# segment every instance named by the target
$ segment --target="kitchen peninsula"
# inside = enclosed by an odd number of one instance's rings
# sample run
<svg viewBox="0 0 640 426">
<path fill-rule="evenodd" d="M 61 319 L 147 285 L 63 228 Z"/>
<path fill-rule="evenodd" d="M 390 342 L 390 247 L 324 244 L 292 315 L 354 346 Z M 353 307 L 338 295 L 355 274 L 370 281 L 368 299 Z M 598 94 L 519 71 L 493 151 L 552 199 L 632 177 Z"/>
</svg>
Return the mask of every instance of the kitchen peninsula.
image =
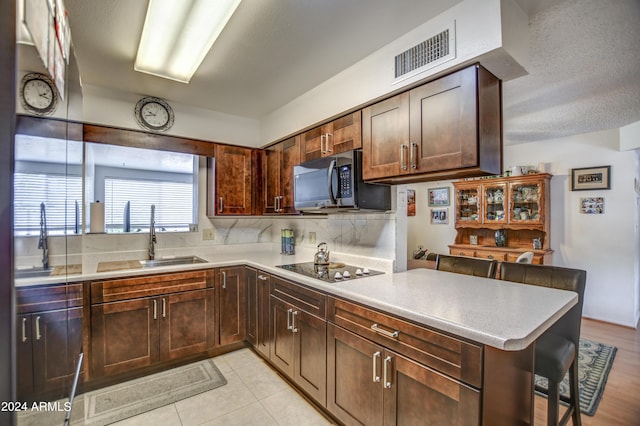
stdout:
<svg viewBox="0 0 640 426">
<path fill-rule="evenodd" d="M 269 285 L 267 322 L 269 353 L 260 353 L 320 406 L 342 422 L 349 423 L 349 418 L 358 419 L 358 412 L 344 412 L 350 403 L 348 396 L 365 388 L 387 401 L 379 407 L 388 408 L 388 399 L 398 400 L 416 389 L 414 384 L 410 391 L 403 375 L 418 380 L 421 388 L 416 395 L 443 398 L 441 409 L 458 419 L 457 424 L 531 424 L 533 417 L 533 341 L 578 301 L 576 293 L 425 269 L 396 273 L 373 260 L 334 252 L 333 260 L 386 270 L 385 274 L 358 279 L 328 283 L 278 268 L 282 264 L 307 261 L 313 257 L 308 249 L 300 248 L 295 256 L 275 255 L 270 244 L 259 244 L 247 249 L 216 250 L 197 254 L 210 263 L 97 273 L 94 269 L 77 276 L 18 280 L 16 284 L 19 290 L 31 285 L 70 281 L 84 283 L 85 303 L 91 282 L 120 278 L 203 270 L 229 271 L 234 267 L 244 267 L 248 284 L 253 270 L 254 283 Z M 315 397 L 305 386 L 303 378 L 310 377 L 301 365 L 292 376 L 272 359 L 287 347 L 289 334 L 281 334 L 278 327 L 284 320 L 275 306 L 282 302 L 293 312 L 293 328 L 309 338 L 320 332 L 323 364 L 319 396 Z M 411 416 L 406 407 L 392 404 L 393 415 L 386 411 L 379 416 Z M 321 322 L 312 331 L 308 325 L 311 317 Z M 344 371 L 347 362 L 352 368 L 362 367 L 363 371 Z M 91 322 L 89 311 L 85 305 L 84 322 Z M 218 279 L 213 286 L 215 291 L 221 290 L 222 283 Z M 252 297 L 248 295 L 246 309 L 251 310 Z M 362 372 L 367 383 L 356 383 Z M 283 313 L 288 321 L 292 319 L 284 308 Z M 92 379 L 85 368 L 85 381 Z M 373 362 L 375 380 L 370 379 Z M 370 347 L 376 349 L 371 353 L 363 353 Z"/>
</svg>

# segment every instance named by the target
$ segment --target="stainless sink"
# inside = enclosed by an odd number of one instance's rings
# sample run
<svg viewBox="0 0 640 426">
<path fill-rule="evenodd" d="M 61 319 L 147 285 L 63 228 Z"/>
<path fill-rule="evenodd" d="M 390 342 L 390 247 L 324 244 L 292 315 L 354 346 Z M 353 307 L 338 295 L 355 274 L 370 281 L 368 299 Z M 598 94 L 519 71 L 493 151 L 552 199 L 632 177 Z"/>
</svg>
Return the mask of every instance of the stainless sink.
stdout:
<svg viewBox="0 0 640 426">
<path fill-rule="evenodd" d="M 207 261 L 203 259 L 196 256 L 186 256 L 184 257 L 179 257 L 162 259 L 146 260 L 141 260 L 140 263 L 143 268 L 148 268 L 164 266 L 183 265 L 194 264 L 207 263 Z"/>
<path fill-rule="evenodd" d="M 14 279 L 32 278 L 43 277 L 47 277 L 51 275 L 52 269 L 44 269 L 41 267 L 36 267 L 28 269 L 21 269 L 15 270 L 14 275 Z"/>
</svg>

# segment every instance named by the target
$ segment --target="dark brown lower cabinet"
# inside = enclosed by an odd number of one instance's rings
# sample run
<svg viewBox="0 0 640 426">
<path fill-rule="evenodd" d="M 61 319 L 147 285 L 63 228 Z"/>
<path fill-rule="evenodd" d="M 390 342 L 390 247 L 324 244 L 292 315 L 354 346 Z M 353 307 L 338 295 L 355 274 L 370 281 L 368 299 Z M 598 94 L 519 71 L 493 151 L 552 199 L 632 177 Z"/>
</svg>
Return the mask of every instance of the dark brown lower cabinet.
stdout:
<svg viewBox="0 0 640 426">
<path fill-rule="evenodd" d="M 347 425 L 468 425 L 479 424 L 481 399 L 479 391 L 375 343 L 332 324 L 327 325 L 327 409 L 342 422 Z"/>
<path fill-rule="evenodd" d="M 245 266 L 235 266 L 217 269 L 217 281 L 219 284 L 219 342 L 222 346 L 236 342 L 244 341 L 246 336 L 247 296 L 247 287 Z"/>
<path fill-rule="evenodd" d="M 268 359 L 270 355 L 269 324 L 269 303 L 270 281 L 270 275 L 266 273 L 247 267 L 246 269 L 247 291 L 247 341 L 263 356 Z"/>
<path fill-rule="evenodd" d="M 106 376 L 125 372 L 149 366 L 159 362 L 173 360 L 205 352 L 215 344 L 215 329 L 214 289 L 206 289 L 95 305 L 91 307 L 91 344 L 92 348 L 91 373 L 93 377 Z"/>
<path fill-rule="evenodd" d="M 16 288 L 16 304 L 18 314 L 16 318 L 16 388 L 18 401 L 49 401 L 68 396 L 79 355 L 82 348 L 82 326 L 83 316 L 82 299 L 78 297 L 82 289 L 82 285 L 78 283 L 64 283 L 60 284 L 25 286 Z"/>
<path fill-rule="evenodd" d="M 72 308 L 21 315 L 17 316 L 17 394 L 18 400 L 51 399 L 60 398 L 66 395 L 70 387 L 76 364 L 77 356 L 81 349 L 82 333 L 81 329 L 82 315 L 82 308 Z"/>
<path fill-rule="evenodd" d="M 247 302 L 246 325 L 247 326 L 246 333 L 246 339 L 248 343 L 257 348 L 258 330 L 258 304 L 257 300 L 258 296 L 257 277 L 257 270 L 247 267 L 245 269 L 247 288 Z"/>
<path fill-rule="evenodd" d="M 270 358 L 271 362 L 303 390 L 322 406 L 326 406 L 326 321 L 276 297 L 271 296 L 271 349 Z"/>
</svg>

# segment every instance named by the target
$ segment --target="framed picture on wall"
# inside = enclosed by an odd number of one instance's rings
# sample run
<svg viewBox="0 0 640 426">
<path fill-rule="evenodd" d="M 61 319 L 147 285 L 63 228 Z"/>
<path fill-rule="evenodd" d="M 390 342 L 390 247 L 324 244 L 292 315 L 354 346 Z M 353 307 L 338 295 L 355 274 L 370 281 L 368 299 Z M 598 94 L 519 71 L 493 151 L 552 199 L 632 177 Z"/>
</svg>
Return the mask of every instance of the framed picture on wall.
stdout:
<svg viewBox="0 0 640 426">
<path fill-rule="evenodd" d="M 429 207 L 448 206 L 450 205 L 450 187 L 442 187 L 440 188 L 432 188 L 428 189 L 428 203 Z"/>
<path fill-rule="evenodd" d="M 587 197 L 580 199 L 580 213 L 585 214 L 604 214 L 604 197 Z"/>
<path fill-rule="evenodd" d="M 611 186 L 610 181 L 610 176 L 611 166 L 597 166 L 599 167 L 577 168 L 572 169 L 571 178 L 571 190 L 574 191 L 587 190 L 610 189 Z"/>
<path fill-rule="evenodd" d="M 446 208 L 433 208 L 435 209 L 431 209 L 431 224 L 448 224 L 448 209 Z"/>
</svg>

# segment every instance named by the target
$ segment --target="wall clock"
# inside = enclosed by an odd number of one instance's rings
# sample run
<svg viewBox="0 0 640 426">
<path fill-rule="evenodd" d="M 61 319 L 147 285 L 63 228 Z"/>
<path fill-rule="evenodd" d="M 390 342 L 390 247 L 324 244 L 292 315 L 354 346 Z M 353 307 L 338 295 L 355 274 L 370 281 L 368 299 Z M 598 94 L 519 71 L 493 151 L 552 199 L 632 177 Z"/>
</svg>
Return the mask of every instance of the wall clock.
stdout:
<svg viewBox="0 0 640 426">
<path fill-rule="evenodd" d="M 153 97 L 144 97 L 137 102 L 134 112 L 135 119 L 142 128 L 153 131 L 165 131 L 172 127 L 174 120 L 174 114 L 170 105 L 165 101 L 159 98 Z"/>
<path fill-rule="evenodd" d="M 57 90 L 53 81 L 48 76 L 38 73 L 28 73 L 21 79 L 20 94 L 20 98 L 23 108 L 28 111 L 37 115 L 48 115 L 54 112 L 58 103 L 58 99 Z"/>
</svg>

